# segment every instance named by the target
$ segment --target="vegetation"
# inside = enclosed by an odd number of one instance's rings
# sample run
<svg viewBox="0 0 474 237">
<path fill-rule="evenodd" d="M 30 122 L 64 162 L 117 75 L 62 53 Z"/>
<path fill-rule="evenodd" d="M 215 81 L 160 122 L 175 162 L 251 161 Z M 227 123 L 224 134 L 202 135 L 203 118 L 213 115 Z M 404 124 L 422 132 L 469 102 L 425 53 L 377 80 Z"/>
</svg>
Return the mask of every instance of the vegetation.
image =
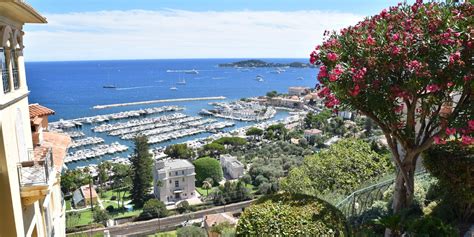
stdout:
<svg viewBox="0 0 474 237">
<path fill-rule="evenodd" d="M 243 146 L 243 145 L 247 144 L 247 140 L 243 138 L 239 137 L 223 137 L 214 141 L 214 143 L 235 147 Z"/>
<path fill-rule="evenodd" d="M 182 201 L 177 204 L 177 208 L 176 209 L 180 214 L 184 213 L 188 211 L 191 211 L 193 209 L 190 205 L 188 201 L 184 200 L 185 201 Z"/>
<path fill-rule="evenodd" d="M 174 144 L 166 147 L 164 153 L 170 157 L 176 159 L 186 159 L 191 160 L 194 156 L 194 151 L 190 148 L 188 148 L 187 144 Z"/>
<path fill-rule="evenodd" d="M 207 178 L 203 181 L 202 188 L 206 190 L 206 197 L 209 193 L 208 194 L 210 188 L 211 190 L 213 186 L 213 182 L 214 183 L 212 178 Z"/>
<path fill-rule="evenodd" d="M 95 223 L 100 223 L 104 225 L 106 225 L 107 222 L 110 218 L 110 216 L 108 212 L 99 208 L 100 207 L 95 207 L 93 213 L 93 219 Z"/>
<path fill-rule="evenodd" d="M 285 140 L 288 132 L 288 129 L 285 128 L 284 124 L 280 124 L 282 123 L 278 124 L 271 125 L 266 128 L 264 137 L 267 139 L 272 140 Z"/>
<path fill-rule="evenodd" d="M 463 146 L 458 142 L 453 141 L 442 145 L 435 146 L 425 152 L 423 162 L 428 171 L 439 180 L 439 191 L 443 193 L 443 200 L 436 204 L 440 206 L 450 206 L 455 214 L 458 221 L 470 223 L 469 222 L 474 213 L 474 158 L 474 146 Z"/>
<path fill-rule="evenodd" d="M 79 170 L 66 170 L 61 176 L 61 188 L 64 193 L 69 193 L 74 191 L 80 187 L 81 186 L 89 183 L 89 179 L 88 176 Z"/>
<path fill-rule="evenodd" d="M 277 194 L 264 197 L 257 201 L 258 202 L 245 209 L 238 223 L 236 233 L 240 236 L 324 236 L 328 235 L 335 236 L 346 236 L 345 225 L 345 219 L 342 213 L 328 203 L 315 197 L 298 194 Z"/>
<path fill-rule="evenodd" d="M 248 200 L 252 197 L 250 190 L 248 189 L 244 183 L 240 181 L 236 182 L 232 182 L 226 181 L 224 185 L 219 186 L 218 190 L 214 191 L 216 192 L 211 193 L 211 197 L 213 201 L 216 205 L 222 205 L 241 201 Z"/>
<path fill-rule="evenodd" d="M 196 160 L 194 163 L 196 175 L 196 183 L 198 186 L 202 186 L 204 181 L 208 178 L 212 179 L 214 183 L 217 183 L 221 181 L 223 177 L 223 172 L 221 167 L 219 161 L 213 158 L 208 157 L 204 157 Z"/>
<path fill-rule="evenodd" d="M 303 164 L 299 167 L 292 169 L 287 178 L 284 178 L 281 183 L 281 188 L 286 191 L 292 193 L 319 194 L 330 192 L 338 192 L 344 194 L 350 193 L 364 182 L 375 178 L 391 170 L 391 163 L 388 157 L 380 155 L 371 150 L 370 144 L 360 140 L 350 138 L 343 139 L 324 150 L 312 156 L 306 157 Z"/>
<path fill-rule="evenodd" d="M 113 164 L 112 169 L 114 175 L 112 178 L 113 183 L 112 187 L 115 192 L 116 190 L 117 196 L 115 196 L 114 200 L 116 199 L 118 203 L 122 202 L 122 209 L 124 206 L 125 196 L 127 192 L 128 191 L 129 191 L 132 184 L 131 172 L 132 172 L 129 165 L 128 165 L 117 163 L 118 164 Z"/>
<path fill-rule="evenodd" d="M 221 154 L 225 152 L 226 149 L 224 145 L 217 143 L 213 142 L 203 146 L 201 150 L 200 149 L 199 154 L 202 158 L 202 156 L 210 156 L 216 158 L 218 158 Z"/>
<path fill-rule="evenodd" d="M 255 140 L 263 135 L 264 131 L 263 130 L 256 127 L 252 127 L 248 129 L 246 133 L 246 136 L 252 136 L 254 139 Z"/>
<path fill-rule="evenodd" d="M 327 126 L 328 122 L 328 121 L 332 116 L 332 111 L 328 109 L 325 109 L 320 112 L 316 114 L 309 112 L 306 116 L 304 120 L 304 127 L 307 129 L 312 129 L 314 128 L 322 130 Z"/>
<path fill-rule="evenodd" d="M 147 201 L 146 202 L 143 207 L 143 211 L 140 213 L 139 218 L 141 220 L 148 220 L 148 219 L 165 217 L 168 215 L 168 211 L 164 203 L 156 199 L 151 199 Z"/>
<path fill-rule="evenodd" d="M 270 91 L 266 93 L 266 96 L 270 98 L 277 97 L 278 96 L 278 92 L 276 91 Z"/>
<path fill-rule="evenodd" d="M 186 226 L 188 227 L 184 227 L 180 228 L 176 231 L 177 237 L 207 237 L 207 234 L 204 229 L 194 226 Z"/>
<path fill-rule="evenodd" d="M 472 71 L 474 46 L 470 32 L 474 7 L 471 3 L 461 4 L 455 2 L 441 3 L 418 1 L 411 6 L 404 4 L 390 8 L 373 17 L 369 17 L 355 26 L 327 34 L 327 40 L 311 54 L 311 63 L 322 64 L 319 71 L 318 79 L 324 87 L 319 94 L 325 97 L 325 105 L 330 108 L 336 108 L 340 105 L 359 111 L 374 121 L 383 131 L 397 167 L 397 176 L 393 207 L 394 211 L 398 212 L 412 204 L 414 192 L 414 168 L 420 153 L 428 149 L 434 141 L 442 143 L 445 137 L 455 133 L 468 145 L 474 142 L 471 129 L 458 129 L 468 127 L 468 120 L 473 121 L 472 90 L 474 83 Z"/>
<path fill-rule="evenodd" d="M 134 153 L 131 159 L 132 167 L 131 165 L 132 177 L 132 187 L 130 192 L 133 201 L 136 207 L 142 207 L 145 202 L 152 184 L 153 178 L 152 171 L 153 163 L 152 156 L 149 151 L 148 141 L 145 136 L 137 136 L 134 140 L 135 146 Z"/>
</svg>

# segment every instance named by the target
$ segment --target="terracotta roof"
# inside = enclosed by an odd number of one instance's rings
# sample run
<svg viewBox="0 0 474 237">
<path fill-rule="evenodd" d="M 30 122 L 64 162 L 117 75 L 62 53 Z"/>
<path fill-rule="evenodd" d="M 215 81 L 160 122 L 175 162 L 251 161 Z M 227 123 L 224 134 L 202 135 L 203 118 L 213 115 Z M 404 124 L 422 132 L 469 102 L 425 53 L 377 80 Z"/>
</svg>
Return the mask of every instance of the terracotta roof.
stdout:
<svg viewBox="0 0 474 237">
<path fill-rule="evenodd" d="M 83 185 L 85 186 L 81 186 L 81 190 L 83 194 L 85 199 L 90 199 L 91 197 L 91 191 L 92 193 L 92 198 L 97 198 L 97 194 L 95 189 L 92 186 L 92 189 L 89 188 L 89 185 Z"/>
<path fill-rule="evenodd" d="M 304 134 L 312 135 L 316 135 L 322 133 L 322 131 L 318 129 L 307 129 L 309 130 L 304 130 Z"/>
<path fill-rule="evenodd" d="M 71 143 L 71 139 L 69 136 L 62 134 L 51 132 L 43 132 L 43 142 L 41 146 L 36 148 L 35 147 L 35 152 L 38 149 L 51 147 L 52 149 L 53 157 L 53 161 L 56 168 L 60 173 L 64 163 L 64 159 L 67 153 L 68 148 Z"/>
<path fill-rule="evenodd" d="M 29 107 L 30 119 L 37 117 L 45 116 L 54 114 L 56 112 L 46 107 L 42 106 L 38 104 L 30 104 Z"/>
<path fill-rule="evenodd" d="M 234 225 L 237 223 L 237 219 L 234 217 L 233 217 L 231 213 L 220 213 L 216 214 L 213 214 L 205 216 L 205 218 L 204 218 L 206 226 L 210 227 L 221 223 L 227 222 L 232 225 Z"/>
</svg>

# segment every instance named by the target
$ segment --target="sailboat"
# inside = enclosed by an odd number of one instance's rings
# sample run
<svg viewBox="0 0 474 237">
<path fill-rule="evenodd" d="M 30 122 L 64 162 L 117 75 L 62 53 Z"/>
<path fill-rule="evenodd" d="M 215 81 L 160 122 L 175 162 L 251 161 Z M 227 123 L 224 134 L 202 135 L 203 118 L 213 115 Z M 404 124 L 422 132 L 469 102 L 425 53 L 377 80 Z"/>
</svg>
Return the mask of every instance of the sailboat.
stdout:
<svg viewBox="0 0 474 237">
<path fill-rule="evenodd" d="M 171 90 L 175 91 L 178 90 L 178 88 L 174 86 L 170 87 L 170 91 Z"/>
<path fill-rule="evenodd" d="M 184 79 L 179 81 L 178 80 L 177 84 L 182 85 L 186 85 L 186 80 Z"/>
</svg>

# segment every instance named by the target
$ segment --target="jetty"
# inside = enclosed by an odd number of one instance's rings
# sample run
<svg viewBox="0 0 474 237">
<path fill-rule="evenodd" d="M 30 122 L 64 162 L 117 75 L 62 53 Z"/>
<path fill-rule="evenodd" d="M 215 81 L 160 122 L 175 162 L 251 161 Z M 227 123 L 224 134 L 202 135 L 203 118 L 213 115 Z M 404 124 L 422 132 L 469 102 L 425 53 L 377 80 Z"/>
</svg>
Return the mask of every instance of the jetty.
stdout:
<svg viewBox="0 0 474 237">
<path fill-rule="evenodd" d="M 93 106 L 93 109 L 104 109 L 116 107 L 120 107 L 138 105 L 153 104 L 158 103 L 179 102 L 192 101 L 213 100 L 223 100 L 227 98 L 223 96 L 216 96 L 214 97 L 206 97 L 186 98 L 166 99 L 155 100 L 143 101 L 135 102 L 123 103 L 104 105 L 99 105 Z"/>
</svg>

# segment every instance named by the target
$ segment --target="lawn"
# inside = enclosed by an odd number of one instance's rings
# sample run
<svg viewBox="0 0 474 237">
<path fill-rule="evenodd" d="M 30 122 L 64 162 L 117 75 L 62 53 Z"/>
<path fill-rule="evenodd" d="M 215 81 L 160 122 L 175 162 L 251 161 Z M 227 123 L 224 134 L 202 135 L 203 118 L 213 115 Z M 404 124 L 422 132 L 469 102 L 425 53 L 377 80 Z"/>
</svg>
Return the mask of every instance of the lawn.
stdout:
<svg viewBox="0 0 474 237">
<path fill-rule="evenodd" d="M 169 231 L 167 232 L 163 232 L 157 233 L 153 235 L 149 235 L 148 237 L 175 237 L 177 236 L 176 231 Z"/>
<path fill-rule="evenodd" d="M 69 200 L 65 200 L 66 208 L 66 210 L 71 210 L 71 207 L 72 203 L 71 205 L 72 200 L 70 198 Z"/>
<path fill-rule="evenodd" d="M 67 214 L 67 219 L 66 217 L 67 223 L 67 227 L 71 227 L 87 225 L 91 223 L 92 221 L 92 213 L 90 209 L 87 210 L 76 212 L 77 215 L 75 215 Z"/>
</svg>

